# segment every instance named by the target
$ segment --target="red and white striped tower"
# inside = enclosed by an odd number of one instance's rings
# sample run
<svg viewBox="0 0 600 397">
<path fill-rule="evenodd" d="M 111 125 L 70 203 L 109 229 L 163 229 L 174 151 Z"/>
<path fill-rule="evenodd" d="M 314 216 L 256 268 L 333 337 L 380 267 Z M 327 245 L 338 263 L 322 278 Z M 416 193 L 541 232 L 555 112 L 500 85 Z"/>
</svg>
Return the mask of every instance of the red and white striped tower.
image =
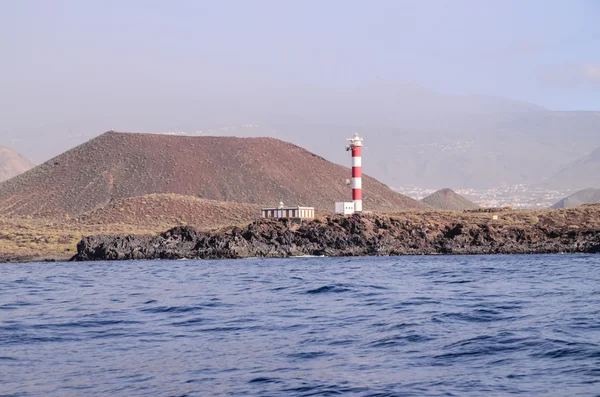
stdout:
<svg viewBox="0 0 600 397">
<path fill-rule="evenodd" d="M 350 143 L 346 150 L 351 150 L 352 154 L 352 192 L 355 212 L 362 212 L 362 154 L 363 138 L 359 137 L 356 132 L 353 137 L 349 139 Z"/>
</svg>

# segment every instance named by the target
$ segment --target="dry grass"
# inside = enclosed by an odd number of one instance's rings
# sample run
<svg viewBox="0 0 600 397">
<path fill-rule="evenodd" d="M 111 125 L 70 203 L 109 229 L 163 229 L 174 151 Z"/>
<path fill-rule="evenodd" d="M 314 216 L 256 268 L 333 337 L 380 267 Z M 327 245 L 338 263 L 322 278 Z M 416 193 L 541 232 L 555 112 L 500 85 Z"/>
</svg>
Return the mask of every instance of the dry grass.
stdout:
<svg viewBox="0 0 600 397">
<path fill-rule="evenodd" d="M 182 224 L 178 222 L 158 222 L 154 225 L 143 225 L 116 223 L 89 224 L 74 220 L 59 221 L 41 218 L 34 219 L 23 217 L 0 217 L 0 259 L 12 257 L 59 257 L 66 258 L 72 256 L 76 251 L 76 246 L 83 236 L 98 235 L 155 235 Z M 235 224 L 239 226 L 245 226 L 248 222 Z"/>
<path fill-rule="evenodd" d="M 492 212 L 486 212 L 477 210 L 465 211 L 408 211 L 389 215 L 401 221 L 428 226 L 435 224 L 446 225 L 461 223 L 465 224 L 494 225 L 501 227 L 519 227 L 528 228 L 534 226 L 552 228 L 567 228 L 571 225 L 576 225 L 583 229 L 600 230 L 600 204 L 596 205 L 585 205 L 570 209 L 552 210 L 520 210 L 502 209 Z M 495 215 L 498 219 L 493 219 Z"/>
<path fill-rule="evenodd" d="M 176 226 L 189 225 L 201 230 L 210 230 L 222 228 L 226 226 L 245 226 L 260 215 L 260 206 L 248 204 L 227 203 L 171 194 L 153 195 L 129 198 L 113 202 L 106 207 L 75 218 L 67 216 L 60 218 L 21 216 L 0 216 L 0 257 L 22 257 L 51 256 L 67 257 L 75 254 L 76 246 L 83 236 L 103 234 L 110 235 L 133 234 L 156 234 Z"/>
<path fill-rule="evenodd" d="M 155 228 L 141 228 L 134 225 L 121 224 L 91 225 L 69 220 L 60 221 L 53 219 L 22 217 L 0 217 L 0 256 L 8 257 L 13 256 L 62 256 L 66 257 L 75 254 L 77 244 L 84 235 L 105 234 L 152 234 L 164 230 L 165 225 L 159 225 Z"/>
<path fill-rule="evenodd" d="M 235 218 L 228 218 L 226 222 L 220 224 L 214 219 L 205 218 L 209 223 L 200 222 L 201 218 L 194 218 L 194 214 L 179 213 L 179 219 L 169 218 L 167 213 L 155 216 L 151 222 L 145 217 L 136 219 L 126 215 L 126 210 L 121 219 L 115 216 L 103 218 L 82 217 L 81 219 L 53 219 L 12 216 L 0 217 L 0 258 L 18 257 L 43 258 L 51 257 L 66 258 L 72 256 L 75 252 L 77 243 L 83 236 L 103 234 L 108 235 L 130 235 L 157 234 L 175 226 L 187 224 L 201 230 L 214 229 L 226 230 L 235 225 L 240 226 L 246 225 L 252 220 L 245 215 Z M 521 228 L 542 227 L 552 229 L 575 229 L 600 230 L 600 205 L 585 205 L 573 209 L 551 210 L 505 210 L 489 213 L 484 212 L 432 211 L 409 211 L 390 214 L 391 218 L 413 225 L 421 225 L 425 228 L 441 228 L 458 223 L 484 225 L 493 225 L 500 229 L 504 227 Z M 205 201 L 192 198 L 171 198 L 165 201 L 164 197 L 153 195 L 138 199 L 128 203 L 120 203 L 126 208 L 136 202 L 169 202 L 173 200 L 193 206 Z M 322 216 L 316 222 L 327 222 L 327 217 Z M 114 209 L 108 208 L 104 215 L 110 214 Z M 213 203 L 217 208 L 221 203 Z M 492 216 L 499 216 L 496 221 Z"/>
</svg>

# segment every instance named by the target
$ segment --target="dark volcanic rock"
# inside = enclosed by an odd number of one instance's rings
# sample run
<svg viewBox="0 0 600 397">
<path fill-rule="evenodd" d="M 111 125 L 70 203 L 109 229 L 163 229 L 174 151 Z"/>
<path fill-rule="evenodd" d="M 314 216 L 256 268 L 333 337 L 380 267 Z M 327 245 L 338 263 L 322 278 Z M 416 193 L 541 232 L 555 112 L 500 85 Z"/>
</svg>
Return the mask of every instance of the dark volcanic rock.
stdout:
<svg viewBox="0 0 600 397">
<path fill-rule="evenodd" d="M 82 239 L 77 248 L 79 253 L 72 259 L 80 261 L 101 260 L 202 258 L 206 259 L 260 257 L 285 257 L 307 255 L 348 256 L 434 254 L 522 254 L 545 253 L 600 253 L 600 228 L 598 224 L 590 221 L 600 210 L 590 208 L 570 215 L 567 211 L 548 211 L 548 216 L 521 221 L 505 216 L 511 221 L 493 221 L 487 216 L 455 218 L 434 213 L 408 216 L 356 215 L 349 217 L 330 217 L 296 225 L 285 219 L 256 221 L 244 229 L 237 227 L 230 232 L 199 232 L 190 227 L 178 227 L 156 236 L 93 236 Z M 565 220 L 573 220 L 577 214 L 581 226 L 568 225 Z"/>
</svg>

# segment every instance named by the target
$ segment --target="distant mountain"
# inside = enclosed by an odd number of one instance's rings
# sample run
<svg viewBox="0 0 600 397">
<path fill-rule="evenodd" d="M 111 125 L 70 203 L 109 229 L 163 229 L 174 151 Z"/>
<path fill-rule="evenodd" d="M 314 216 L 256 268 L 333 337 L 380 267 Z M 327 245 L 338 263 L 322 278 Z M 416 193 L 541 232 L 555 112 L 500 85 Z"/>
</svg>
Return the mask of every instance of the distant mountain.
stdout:
<svg viewBox="0 0 600 397">
<path fill-rule="evenodd" d="M 476 114 L 440 113 L 418 120 L 407 114 L 403 126 L 397 127 L 378 124 L 357 126 L 350 124 L 308 124 L 301 121 L 296 124 L 269 124 L 249 126 L 231 126 L 207 129 L 201 133 L 246 137 L 269 136 L 295 143 L 333 162 L 347 166 L 351 165 L 350 158 L 344 148 L 352 132 L 357 132 L 365 138 L 365 147 L 363 153 L 363 171 L 393 187 L 410 185 L 433 188 L 441 188 L 448 185 L 460 188 L 488 188 L 504 185 L 527 184 L 532 185 L 548 179 L 560 169 L 589 152 L 589 147 L 600 146 L 600 135 L 597 128 L 600 117 L 600 112 L 560 112 L 523 110 L 519 112 Z"/>
<path fill-rule="evenodd" d="M 33 163 L 13 150 L 6 147 L 0 146 L 0 182 L 9 179 L 22 173 L 27 171 L 35 166 Z"/>
<path fill-rule="evenodd" d="M 546 182 L 547 187 L 559 188 L 580 189 L 589 186 L 596 186 L 600 187 L 600 147 L 591 153 L 570 164 L 563 168 Z"/>
<path fill-rule="evenodd" d="M 172 193 L 219 201 L 265 205 L 275 205 L 281 201 L 288 205 L 314 206 L 320 211 L 332 211 L 335 201 L 349 200 L 352 190 L 345 184 L 351 175 L 350 169 L 332 163 L 298 146 L 271 138 L 193 137 L 108 132 L 53 159 L 22 175 L 0 184 L 0 213 L 28 215 L 75 215 L 105 207 L 115 200 L 158 193 Z M 365 209 L 384 212 L 423 208 L 424 204 L 397 193 L 371 177 L 363 178 Z"/>
<path fill-rule="evenodd" d="M 356 127 L 340 125 L 309 125 L 301 126 L 279 125 L 265 127 L 261 133 L 298 143 L 303 142 L 308 149 L 332 161 L 346 165 L 350 161 L 343 149 L 346 140 L 354 130 L 364 137 L 363 169 L 371 175 L 393 187 L 411 185 L 433 188 L 441 188 L 449 185 L 458 188 L 489 188 L 504 185 L 527 184 L 537 184 L 551 176 L 561 168 L 589 152 L 589 147 L 600 146 L 600 134 L 598 130 L 600 112 L 554 112 L 547 111 L 525 112 L 479 114 L 432 114 L 429 120 L 412 120 L 408 115 L 405 123 L 399 127 L 376 125 Z"/>
<path fill-rule="evenodd" d="M 600 203 L 600 189 L 594 188 L 588 188 L 575 193 L 574 194 L 563 199 L 550 208 L 556 209 L 565 208 L 570 208 L 585 204 L 593 204 Z"/>
<path fill-rule="evenodd" d="M 479 206 L 458 194 L 450 189 L 446 188 L 435 192 L 421 200 L 424 203 L 435 208 L 443 210 L 461 211 L 464 210 L 477 209 Z"/>
<path fill-rule="evenodd" d="M 117 99 L 104 107 L 103 116 L 94 115 L 81 124 L 52 126 L 43 137 L 35 137 L 26 131 L 18 131 L 21 142 L 35 141 L 36 156 L 47 159 L 52 149 L 56 154 L 78 141 L 81 132 L 120 125 L 159 132 L 174 129 L 194 133 L 246 137 L 271 137 L 291 142 L 336 163 L 349 166 L 351 161 L 344 149 L 346 139 L 356 131 L 365 137 L 364 172 L 393 187 L 412 185 L 430 188 L 449 186 L 457 188 L 484 188 L 518 184 L 537 184 L 549 178 L 567 165 L 589 153 L 590 148 L 600 146 L 600 112 L 573 112 L 551 111 L 537 105 L 504 98 L 479 95 L 444 95 L 412 83 L 378 80 L 351 87 L 318 87 L 307 85 L 265 85 L 229 87 L 226 96 L 208 100 L 199 99 L 200 88 L 186 95 L 165 95 L 134 107 L 120 105 Z M 222 87 L 212 87 L 215 93 L 222 91 Z M 73 136 L 67 140 L 64 131 Z"/>
</svg>

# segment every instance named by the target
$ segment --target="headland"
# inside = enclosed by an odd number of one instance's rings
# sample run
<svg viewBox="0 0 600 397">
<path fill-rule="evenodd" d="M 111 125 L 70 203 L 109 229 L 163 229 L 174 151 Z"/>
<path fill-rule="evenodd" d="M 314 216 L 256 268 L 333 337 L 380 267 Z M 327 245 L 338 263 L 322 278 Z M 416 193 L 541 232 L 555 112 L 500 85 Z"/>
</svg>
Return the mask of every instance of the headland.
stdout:
<svg viewBox="0 0 600 397">
<path fill-rule="evenodd" d="M 567 210 L 489 212 L 484 210 L 466 211 L 461 213 L 438 211 L 414 211 L 391 215 L 375 214 L 356 214 L 349 216 L 328 216 L 296 224 L 288 219 L 258 220 L 243 228 L 237 227 L 216 232 L 200 232 L 192 227 L 178 227 L 154 236 L 125 235 L 115 236 L 93 236 L 82 238 L 77 247 L 77 253 L 72 259 L 78 261 L 151 259 L 229 259 L 255 257 L 290 257 L 306 255 L 343 256 L 392 256 L 396 255 L 479 254 L 600 253 L 600 205 L 589 205 Z"/>
<path fill-rule="evenodd" d="M 70 150 L 30 170 L 0 184 L 0 261 L 85 260 L 277 257 L 312 255 L 343 256 L 375 255 L 568 253 L 599 252 L 600 206 L 585 206 L 569 209 L 522 211 L 481 209 L 446 188 L 421 202 L 405 196 L 362 172 L 362 138 L 355 134 L 346 148 L 351 154 L 352 168 L 333 163 L 296 145 L 270 138 L 194 137 L 120 133 L 111 131 Z M 294 208 L 311 208 L 301 221 L 278 217 L 295 215 L 293 211 L 270 212 L 263 210 L 283 201 Z M 257 219 L 268 212 L 270 219 Z"/>
</svg>

